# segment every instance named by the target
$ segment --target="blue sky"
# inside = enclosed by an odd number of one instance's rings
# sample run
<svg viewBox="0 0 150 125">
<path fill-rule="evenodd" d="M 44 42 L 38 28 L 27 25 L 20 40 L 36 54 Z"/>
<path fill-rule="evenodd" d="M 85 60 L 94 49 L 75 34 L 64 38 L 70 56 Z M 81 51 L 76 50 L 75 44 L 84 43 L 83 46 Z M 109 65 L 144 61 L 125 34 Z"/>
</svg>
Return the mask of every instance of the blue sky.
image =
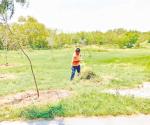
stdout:
<svg viewBox="0 0 150 125">
<path fill-rule="evenodd" d="M 17 10 L 12 20 L 12 21 L 16 21 L 19 16 L 27 16 L 29 15 L 34 17 L 38 19 L 40 23 L 44 23 L 47 27 L 52 28 L 56 28 L 62 31 L 68 32 L 85 31 L 91 31 L 95 30 L 106 31 L 109 29 L 120 28 L 133 29 L 131 30 L 149 31 L 150 29 L 150 13 L 149 15 L 150 9 L 150 0 L 30 0 L 30 4 L 28 8 L 22 8 L 18 6 L 17 6 L 16 10 Z"/>
</svg>

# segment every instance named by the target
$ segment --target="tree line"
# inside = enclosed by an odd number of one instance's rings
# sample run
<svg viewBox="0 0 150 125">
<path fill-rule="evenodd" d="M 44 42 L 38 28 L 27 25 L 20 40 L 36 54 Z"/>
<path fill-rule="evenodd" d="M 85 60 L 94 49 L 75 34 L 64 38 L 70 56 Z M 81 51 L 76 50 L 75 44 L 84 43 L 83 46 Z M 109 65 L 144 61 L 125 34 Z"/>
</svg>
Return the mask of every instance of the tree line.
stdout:
<svg viewBox="0 0 150 125">
<path fill-rule="evenodd" d="M 30 17 L 19 17 L 18 21 L 10 25 L 12 31 L 15 35 L 12 36 L 9 31 L 6 30 L 6 28 L 5 24 L 0 24 L 0 49 L 4 49 L 6 48 L 10 50 L 16 50 L 19 48 L 16 44 L 18 40 L 22 45 L 23 47 L 35 49 L 45 49 L 54 48 L 65 47 L 69 45 L 81 44 L 84 45 L 93 45 L 106 46 L 120 48 L 138 48 L 142 47 L 143 44 L 147 44 L 150 43 L 150 32 L 141 32 L 133 30 L 128 30 L 120 28 L 119 29 L 109 30 L 106 32 L 95 31 L 91 32 L 85 32 L 69 33 L 59 32 L 59 31 L 55 29 L 51 29 L 47 28 L 44 24 L 40 23 L 34 18 L 29 16 Z"/>
</svg>

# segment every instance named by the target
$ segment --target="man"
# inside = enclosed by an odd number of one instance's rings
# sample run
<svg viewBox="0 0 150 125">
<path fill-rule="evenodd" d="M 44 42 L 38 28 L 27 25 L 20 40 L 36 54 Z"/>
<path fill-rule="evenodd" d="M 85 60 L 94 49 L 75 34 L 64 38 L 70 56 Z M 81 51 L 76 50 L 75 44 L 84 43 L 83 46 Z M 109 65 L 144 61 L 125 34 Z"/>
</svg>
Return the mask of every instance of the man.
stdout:
<svg viewBox="0 0 150 125">
<path fill-rule="evenodd" d="M 72 62 L 72 71 L 70 80 L 74 80 L 73 79 L 75 75 L 77 69 L 78 75 L 79 77 L 80 73 L 80 48 L 76 48 L 76 49 L 73 55 Z"/>
</svg>

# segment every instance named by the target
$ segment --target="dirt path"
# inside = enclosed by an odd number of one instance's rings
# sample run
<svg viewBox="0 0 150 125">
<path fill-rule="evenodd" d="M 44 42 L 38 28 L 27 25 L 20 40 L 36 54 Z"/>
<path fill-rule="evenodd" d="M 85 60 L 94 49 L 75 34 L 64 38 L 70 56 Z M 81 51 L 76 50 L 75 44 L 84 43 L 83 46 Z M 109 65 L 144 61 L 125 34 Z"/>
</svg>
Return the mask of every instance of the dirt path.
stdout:
<svg viewBox="0 0 150 125">
<path fill-rule="evenodd" d="M 8 105 L 20 107 L 25 106 L 32 104 L 38 104 L 42 103 L 43 104 L 50 103 L 58 101 L 60 101 L 60 99 L 66 98 L 70 96 L 71 96 L 71 92 L 66 90 L 44 90 L 40 91 L 40 96 L 38 99 L 36 91 L 28 91 L 15 94 L 6 96 L 0 97 L 0 106 L 4 106 Z"/>
<path fill-rule="evenodd" d="M 127 95 L 137 97 L 148 98 L 149 100 L 150 96 L 150 83 L 149 82 L 145 82 L 146 83 L 142 83 L 144 84 L 139 87 L 140 88 L 128 89 L 118 89 L 114 90 L 114 89 L 105 90 L 102 92 L 113 94 Z"/>
<path fill-rule="evenodd" d="M 0 125 L 150 125 L 150 116 L 146 115 L 141 115 L 137 116 L 126 116 L 110 117 L 112 116 L 104 117 L 87 117 L 89 118 L 80 117 L 68 118 L 52 120 L 44 120 L 28 121 L 24 121 L 8 122 L 9 121 L 0 122 Z"/>
</svg>

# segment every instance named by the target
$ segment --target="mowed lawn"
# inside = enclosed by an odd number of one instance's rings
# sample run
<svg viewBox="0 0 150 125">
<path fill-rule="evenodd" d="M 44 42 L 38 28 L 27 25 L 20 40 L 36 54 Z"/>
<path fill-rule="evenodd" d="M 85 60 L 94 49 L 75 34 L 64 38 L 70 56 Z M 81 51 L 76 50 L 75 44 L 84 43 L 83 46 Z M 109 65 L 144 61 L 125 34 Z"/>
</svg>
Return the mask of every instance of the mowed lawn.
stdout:
<svg viewBox="0 0 150 125">
<path fill-rule="evenodd" d="M 51 104 L 36 106 L 31 106 L 20 109 L 9 107 L 5 108 L 1 107 L 0 119 L 12 119 L 25 118 L 29 119 L 38 118 L 52 118 L 56 116 L 65 116 L 86 115 L 90 116 L 109 115 L 132 114 L 141 113 L 150 114 L 150 100 L 128 97 L 124 97 L 116 95 L 105 94 L 101 94 L 100 91 L 104 89 L 111 88 L 129 88 L 136 87 L 143 83 L 143 82 L 150 81 L 150 49 L 110 49 L 101 51 L 100 49 L 93 49 L 81 48 L 82 57 L 85 63 L 84 67 L 91 67 L 93 71 L 97 74 L 97 79 L 100 83 L 99 85 L 96 81 L 80 80 L 82 81 L 76 80 L 72 82 L 69 81 L 71 70 L 71 60 L 74 49 L 67 48 L 67 49 L 38 50 L 27 51 L 32 61 L 38 84 L 40 90 L 55 89 L 63 89 L 70 90 L 70 89 L 76 93 L 73 97 L 63 100 L 56 104 Z M 0 66 L 0 74 L 12 75 L 15 78 L 0 79 L 0 96 L 16 93 L 29 90 L 35 90 L 35 88 L 27 59 L 23 55 L 20 51 L 8 51 L 8 63 L 11 65 L 7 67 Z M 0 64 L 5 64 L 5 52 L 0 50 Z"/>
</svg>

